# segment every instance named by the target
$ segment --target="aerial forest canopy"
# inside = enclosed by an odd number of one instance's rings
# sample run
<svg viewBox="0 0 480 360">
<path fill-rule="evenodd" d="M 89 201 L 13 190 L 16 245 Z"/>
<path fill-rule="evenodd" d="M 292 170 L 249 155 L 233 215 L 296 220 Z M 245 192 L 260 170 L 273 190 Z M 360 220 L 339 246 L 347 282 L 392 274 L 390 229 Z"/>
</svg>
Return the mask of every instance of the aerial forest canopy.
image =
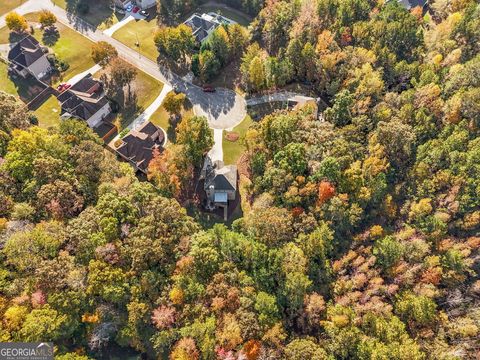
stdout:
<svg viewBox="0 0 480 360">
<path fill-rule="evenodd" d="M 296 360 L 358 359 L 362 360 L 471 359 L 478 357 L 480 327 L 480 4 L 474 0 L 432 0 L 427 9 L 407 9 L 395 0 L 300 0 L 232 1 L 226 2 L 256 16 L 248 30 L 248 44 L 239 56 L 243 92 L 252 93 L 281 88 L 291 83 L 305 85 L 322 101 L 323 109 L 314 104 L 274 112 L 253 123 L 245 134 L 244 170 L 240 175 L 243 215 L 231 224 L 206 225 L 178 201 L 205 149 L 194 152 L 196 146 L 211 146 L 212 139 L 198 139 L 202 126 L 198 117 L 179 127 L 185 142 L 168 148 L 183 163 L 169 164 L 162 178 L 152 166 L 150 181 L 138 180 L 129 164 L 118 162 L 87 126 L 74 120 L 62 121 L 60 127 L 45 129 L 35 126 L 35 118 L 12 96 L 0 92 L 0 342 L 54 341 L 57 359 L 80 360 L 107 358 L 110 351 L 139 353 L 150 359 L 193 360 L 275 359 Z M 194 1 L 162 0 L 160 6 L 171 6 L 165 11 L 188 12 Z"/>
</svg>

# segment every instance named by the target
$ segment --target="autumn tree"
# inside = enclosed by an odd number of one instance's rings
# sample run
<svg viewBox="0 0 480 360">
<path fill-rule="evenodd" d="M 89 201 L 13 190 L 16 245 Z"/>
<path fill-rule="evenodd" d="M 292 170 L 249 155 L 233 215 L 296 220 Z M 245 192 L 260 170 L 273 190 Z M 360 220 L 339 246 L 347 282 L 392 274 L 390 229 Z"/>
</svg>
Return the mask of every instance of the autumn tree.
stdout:
<svg viewBox="0 0 480 360">
<path fill-rule="evenodd" d="M 185 102 L 186 96 L 184 93 L 176 93 L 172 91 L 167 94 L 165 98 L 163 103 L 163 107 L 172 115 L 179 115 L 182 109 Z"/>
<path fill-rule="evenodd" d="M 7 26 L 9 30 L 16 32 L 25 32 L 28 28 L 28 24 L 25 18 L 19 14 L 15 12 L 11 12 L 6 15 L 5 20 Z"/>
<path fill-rule="evenodd" d="M 104 41 L 100 41 L 92 45 L 91 55 L 94 62 L 99 64 L 103 66 L 107 65 L 112 59 L 118 56 L 117 50 L 110 44 Z"/>
<path fill-rule="evenodd" d="M 50 11 L 46 10 L 42 10 L 40 13 L 39 17 L 39 21 L 43 28 L 51 27 L 52 26 L 56 23 L 57 19 L 55 15 Z"/>
</svg>

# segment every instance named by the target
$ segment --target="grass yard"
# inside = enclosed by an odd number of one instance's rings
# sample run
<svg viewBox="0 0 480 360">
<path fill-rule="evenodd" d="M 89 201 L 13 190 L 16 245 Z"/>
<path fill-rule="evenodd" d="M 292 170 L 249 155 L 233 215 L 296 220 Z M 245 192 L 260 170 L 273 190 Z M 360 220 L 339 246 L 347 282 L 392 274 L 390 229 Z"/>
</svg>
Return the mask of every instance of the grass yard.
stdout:
<svg viewBox="0 0 480 360">
<path fill-rule="evenodd" d="M 137 98 L 136 103 L 136 107 L 129 106 L 128 108 L 123 108 L 118 114 L 118 118 L 122 129 L 128 125 L 151 104 L 159 95 L 163 87 L 163 83 L 150 76 L 142 71 L 137 70 L 137 75 L 131 86 L 132 91 L 136 93 Z M 103 69 L 92 75 L 96 78 L 99 78 L 102 74 L 108 70 Z M 113 100 L 120 102 L 124 100 L 120 95 Z M 125 89 L 125 95 L 127 92 Z"/>
<path fill-rule="evenodd" d="M 147 74 L 142 71 L 138 71 L 137 76 L 133 84 L 132 88 L 135 89 L 138 98 L 137 105 L 144 110 L 157 98 L 161 91 L 164 84 Z"/>
<path fill-rule="evenodd" d="M 43 103 L 34 113 L 38 119 L 39 123 L 39 126 L 43 128 L 47 128 L 51 127 L 58 126 L 60 122 L 60 116 L 61 110 L 60 105 L 57 99 L 54 95 L 51 95 L 48 100 Z"/>
<path fill-rule="evenodd" d="M 81 0 L 87 4 L 89 9 L 87 14 L 78 14 L 76 6 L 79 0 L 53 0 L 54 4 L 74 14 L 83 20 L 87 21 L 88 23 L 101 30 L 103 30 L 113 25 L 119 21 L 124 15 L 119 14 L 113 12 L 113 10 L 109 8 L 110 1 L 94 0 Z"/>
<path fill-rule="evenodd" d="M 113 38 L 114 38 L 123 43 L 129 47 L 138 51 L 143 55 L 156 62 L 159 54 L 156 46 L 153 40 L 154 33 L 157 28 L 156 19 L 148 21 L 143 20 L 133 21 L 128 23 L 113 34 Z M 138 40 L 139 46 L 135 45 Z"/>
<path fill-rule="evenodd" d="M 207 13 L 212 12 L 217 13 L 236 22 L 241 25 L 248 26 L 252 21 L 251 17 L 238 10 L 234 9 L 222 4 L 216 5 L 203 5 L 198 7 L 195 12 L 200 13 Z"/>
<path fill-rule="evenodd" d="M 9 76 L 8 71 L 8 65 L 4 62 L 0 60 L 0 90 L 18 97 L 24 102 L 27 103 L 40 93 L 44 89 L 38 85 L 34 79 L 25 79 L 18 77 L 14 79 Z"/>
<path fill-rule="evenodd" d="M 0 15 L 6 14 L 7 13 L 24 3 L 27 0 L 1 0 L 0 3 Z"/>
<path fill-rule="evenodd" d="M 93 42 L 71 29 L 61 24 L 57 24 L 57 29 L 59 30 L 60 36 L 56 42 L 52 45 L 49 45 L 50 50 L 55 53 L 57 57 L 67 62 L 70 66 L 66 71 L 62 73 L 62 78 L 67 79 L 90 68 L 95 64 L 91 58 L 91 47 Z M 44 32 L 38 28 L 33 35 L 41 42 L 45 44 Z"/>
<path fill-rule="evenodd" d="M 232 164 L 236 164 L 241 155 L 245 152 L 246 149 L 243 141 L 246 133 L 248 129 L 253 122 L 251 118 L 247 115 L 243 121 L 232 130 L 234 131 L 230 132 L 224 131 L 223 138 L 223 143 L 224 163 L 227 165 Z M 238 134 L 238 140 L 234 141 L 229 140 L 227 136 L 230 134 Z"/>
<path fill-rule="evenodd" d="M 169 114 L 162 105 L 159 109 L 153 113 L 150 119 L 155 125 L 159 126 L 164 129 L 167 134 L 169 142 L 175 142 L 175 129 L 169 121 Z M 181 118 L 190 117 L 194 115 L 193 111 L 192 106 L 188 99 L 186 99 L 186 103 L 184 108 L 181 113 Z"/>
<path fill-rule="evenodd" d="M 33 36 L 44 45 L 49 47 L 59 58 L 67 62 L 70 66 L 62 75 L 62 79 L 67 79 L 79 73 L 88 69 L 94 65 L 93 61 L 90 54 L 92 42 L 88 39 L 80 34 L 58 22 L 56 26 L 59 32 L 59 37 L 46 37 L 44 31 L 36 26 L 39 15 L 38 13 L 31 13 L 26 16 L 27 21 L 34 26 L 34 31 Z M 15 41 L 15 34 L 10 34 L 8 29 L 5 27 L 0 30 L 0 43 L 8 43 L 11 39 Z"/>
</svg>

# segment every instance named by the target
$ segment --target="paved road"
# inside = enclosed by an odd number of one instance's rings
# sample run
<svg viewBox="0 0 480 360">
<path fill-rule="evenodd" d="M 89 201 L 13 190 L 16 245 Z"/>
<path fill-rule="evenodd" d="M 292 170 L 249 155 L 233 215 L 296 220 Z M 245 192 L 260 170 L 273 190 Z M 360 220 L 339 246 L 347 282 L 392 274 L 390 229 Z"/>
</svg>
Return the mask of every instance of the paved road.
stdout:
<svg viewBox="0 0 480 360">
<path fill-rule="evenodd" d="M 15 10 L 22 14 L 38 11 L 42 9 L 47 9 L 53 12 L 59 21 L 65 25 L 70 27 L 95 42 L 102 41 L 106 41 L 116 48 L 120 57 L 151 76 L 177 90 L 185 92 L 187 96 L 192 103 L 197 114 L 206 116 L 212 128 L 223 129 L 235 127 L 246 117 L 246 104 L 244 99 L 233 91 L 226 89 L 220 89 L 215 93 L 204 93 L 201 88 L 183 79 L 179 76 L 138 53 L 122 43 L 98 30 L 74 15 L 55 5 L 49 0 L 29 0 Z M 0 27 L 5 24 L 4 17 L 0 17 Z"/>
</svg>

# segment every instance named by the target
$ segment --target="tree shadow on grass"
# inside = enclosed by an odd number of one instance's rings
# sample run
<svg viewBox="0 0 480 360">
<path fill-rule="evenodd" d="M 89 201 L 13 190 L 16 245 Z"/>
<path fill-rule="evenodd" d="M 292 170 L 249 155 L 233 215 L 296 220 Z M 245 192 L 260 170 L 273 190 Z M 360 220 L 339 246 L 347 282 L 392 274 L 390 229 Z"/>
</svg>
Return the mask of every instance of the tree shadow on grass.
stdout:
<svg viewBox="0 0 480 360">
<path fill-rule="evenodd" d="M 21 40 L 27 36 L 29 34 L 26 32 L 15 32 L 13 31 L 9 33 L 9 43 L 13 45 Z"/>
<path fill-rule="evenodd" d="M 60 34 L 58 30 L 55 26 L 51 26 L 53 27 L 46 28 L 43 34 L 42 40 L 45 45 L 50 47 L 55 45 L 58 40 L 59 40 L 60 36 Z"/>
</svg>

